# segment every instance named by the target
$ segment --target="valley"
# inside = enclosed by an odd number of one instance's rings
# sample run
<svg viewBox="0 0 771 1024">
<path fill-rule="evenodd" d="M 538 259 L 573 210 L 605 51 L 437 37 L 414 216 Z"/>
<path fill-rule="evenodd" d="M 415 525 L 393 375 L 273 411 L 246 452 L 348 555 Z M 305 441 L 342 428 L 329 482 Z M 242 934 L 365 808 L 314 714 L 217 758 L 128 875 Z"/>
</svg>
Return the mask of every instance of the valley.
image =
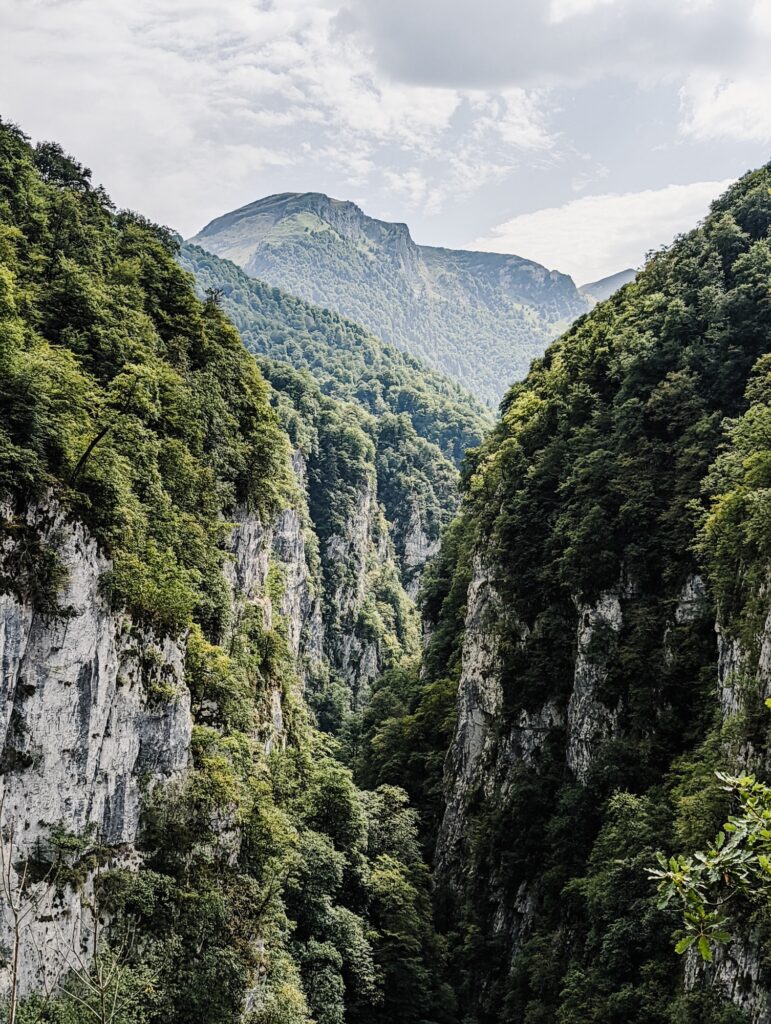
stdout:
<svg viewBox="0 0 771 1024">
<path fill-rule="evenodd" d="M 771 621 L 768 598 L 771 455 L 771 164 L 746 174 L 713 204 L 707 218 L 633 270 L 583 286 L 524 257 L 416 246 L 405 224 L 387 224 L 319 193 L 281 193 L 216 219 L 189 242 L 138 213 L 119 211 L 84 166 L 55 143 L 32 144 L 18 127 L 0 122 L 0 722 L 1 1020 L 13 1024 L 766 1024 L 771 1018 L 769 935 Z"/>
</svg>

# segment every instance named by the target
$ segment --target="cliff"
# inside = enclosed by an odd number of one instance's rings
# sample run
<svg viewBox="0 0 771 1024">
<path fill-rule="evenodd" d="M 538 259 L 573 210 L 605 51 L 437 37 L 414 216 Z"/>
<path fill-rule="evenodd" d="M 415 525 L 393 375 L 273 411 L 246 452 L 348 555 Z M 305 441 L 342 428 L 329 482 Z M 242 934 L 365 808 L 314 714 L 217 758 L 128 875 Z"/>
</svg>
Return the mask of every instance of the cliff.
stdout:
<svg viewBox="0 0 771 1024">
<path fill-rule="evenodd" d="M 293 1024 L 340 1020 L 384 1022 L 395 1017 L 403 992 L 411 993 L 408 1020 L 448 1020 L 430 1008 L 453 1003 L 442 982 L 443 947 L 434 932 L 414 813 L 399 789 L 358 790 L 333 738 L 365 700 L 373 677 L 417 649 L 417 620 L 384 509 L 395 493 L 412 497 L 408 477 L 378 469 L 373 418 L 317 391 L 285 367 L 270 385 L 211 295 L 198 299 L 169 232 L 133 213 L 117 213 L 85 169 L 51 143 L 32 148 L 19 130 L 0 124 L 0 493 L 0 704 L 2 781 L 0 843 L 2 884 L 0 1004 L 13 1020 L 84 1020 L 109 1004 L 126 1019 L 181 1024 L 264 1024 L 290 1012 Z M 428 545 L 418 525 L 401 538 L 414 580 Z"/>
<path fill-rule="evenodd" d="M 763 899 L 751 903 L 726 930 L 710 964 L 691 950 L 685 963 L 673 953 L 670 936 L 684 934 L 673 902 L 662 908 L 645 869 L 656 866 L 656 852 L 708 850 L 731 808 L 715 771 L 755 770 L 764 778 L 768 764 L 767 643 L 769 550 L 765 534 L 769 326 L 768 170 L 749 174 L 716 203 L 704 225 L 655 256 L 635 278 L 552 345 L 502 402 L 500 423 L 470 462 L 461 510 L 424 579 L 425 648 L 422 673 L 406 701 L 394 683 L 379 697 L 387 713 L 371 722 L 367 739 L 379 776 L 404 782 L 434 828 L 424 839 L 434 853 L 437 904 L 458 964 L 457 989 L 464 1019 L 485 1024 L 504 1020 L 766 1021 L 769 991 Z"/>
</svg>

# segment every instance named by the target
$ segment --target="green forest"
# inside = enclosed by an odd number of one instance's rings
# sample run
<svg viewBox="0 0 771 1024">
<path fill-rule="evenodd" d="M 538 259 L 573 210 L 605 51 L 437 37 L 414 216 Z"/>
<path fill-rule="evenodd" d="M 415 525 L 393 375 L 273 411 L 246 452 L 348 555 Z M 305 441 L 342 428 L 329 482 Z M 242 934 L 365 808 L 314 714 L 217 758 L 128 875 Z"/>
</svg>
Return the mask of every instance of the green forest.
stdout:
<svg viewBox="0 0 771 1024">
<path fill-rule="evenodd" d="M 768 391 L 771 336 L 771 174 L 768 167 L 748 175 L 714 204 L 705 224 L 651 259 L 636 280 L 577 322 L 505 397 L 500 422 L 464 469 L 464 503 L 424 581 L 422 600 L 430 637 L 419 676 L 385 675 L 366 714 L 363 776 L 369 785 L 398 780 L 422 812 L 428 850 L 437 849 L 436 900 L 464 1020 L 544 1022 L 732 1022 L 752 1019 L 752 994 L 768 984 L 768 795 L 763 786 L 771 721 L 766 700 L 769 454 Z M 452 741 L 458 690 L 486 685 L 463 669 L 472 652 L 463 648 L 471 581 L 482 561 L 500 604 L 486 628 L 498 646 L 500 707 L 477 770 L 462 794 L 460 836 L 448 827 L 448 797 L 466 769 L 461 730 Z M 608 595 L 617 597 L 622 624 L 602 623 L 582 655 L 595 665 L 594 717 L 613 726 L 595 733 L 593 755 L 581 781 L 567 767 L 578 618 Z M 681 956 L 696 942 L 706 964 L 697 984 L 684 992 L 682 959 L 672 955 L 675 939 Z M 740 973 L 732 1002 L 722 970 L 736 950 L 758 966 L 750 981 Z"/>
<path fill-rule="evenodd" d="M 280 614 L 269 629 L 257 605 L 232 623 L 223 573 L 228 517 L 239 504 L 267 519 L 295 498 L 282 407 L 293 399 L 275 394 L 213 298 L 198 300 L 190 276 L 177 264 L 178 244 L 168 233 L 134 214 L 116 213 L 104 192 L 91 184 L 90 172 L 50 143 L 32 148 L 18 129 L 5 124 L 0 131 L 2 410 L 0 477 L 12 508 L 2 526 L 16 556 L 3 562 L 2 589 L 54 619 L 69 613 L 57 603 L 64 570 L 55 552 L 26 526 L 24 508 L 54 491 L 71 516 L 85 522 L 113 565 L 103 582 L 114 608 L 128 611 L 133 626 L 186 637 L 185 679 L 194 711 L 190 770 L 183 781 L 147 793 L 142 819 L 140 872 L 114 866 L 117 854 L 92 834 L 73 835 L 56 822 L 30 869 L 64 894 L 91 878 L 99 915 L 111 923 L 88 969 L 74 966 L 53 995 L 40 991 L 5 1009 L 17 1022 L 262 1022 L 451 1020 L 454 1000 L 443 980 L 444 945 L 433 927 L 428 874 L 421 857 L 416 816 L 398 787 L 358 790 L 334 740 L 319 732 L 301 694 Z M 294 373 L 297 405 L 317 402 L 320 444 L 354 430 L 369 472 L 375 445 L 356 420 L 326 406 L 310 380 Z M 287 742 L 265 755 L 259 735 L 267 697 L 276 686 L 282 695 Z M 23 772 L 33 766 L 6 746 L 4 772 Z M 175 694 L 159 686 L 145 699 L 156 704 L 175 700 Z M 341 482 L 332 513 L 343 514 Z"/>
<path fill-rule="evenodd" d="M 458 385 L 338 314 L 283 293 L 134 212 L 118 211 L 87 169 L 55 143 L 32 144 L 17 126 L 0 122 L 0 603 L 60 651 L 78 625 L 60 534 L 92 538 L 105 567 L 97 586 L 118 639 L 141 653 L 140 711 L 158 721 L 189 706 L 187 768 L 166 781 L 142 775 L 138 832 L 132 844 L 108 842 L 98 828 L 46 820 L 46 841 L 23 845 L 36 809 L 13 813 L 0 799 L 0 899 L 4 899 L 0 1021 L 17 1024 L 760 1024 L 771 993 L 771 629 L 768 605 L 771 517 L 771 164 L 745 176 L 714 204 L 705 222 L 650 257 L 637 279 L 575 321 L 505 394 L 497 421 Z M 41 696 L 22 672 L 4 698 L 2 773 L 9 792 L 39 771 L 46 737 L 33 734 L 25 709 Z M 26 985 L 23 957 L 75 909 L 91 923 L 57 969 Z M 253 542 L 264 583 L 238 596 L 234 531 L 262 537 L 289 521 L 294 554 Z M 82 672 L 74 703 L 97 706 L 99 686 Z M 86 728 L 80 738 L 87 761 L 95 738 Z M 170 650 L 181 651 L 181 677 L 174 674 Z"/>
<path fill-rule="evenodd" d="M 248 275 L 351 318 L 379 337 L 455 380 L 492 408 L 499 402 L 508 382 L 523 377 L 532 359 L 575 317 L 586 311 L 587 302 L 569 277 L 517 256 L 415 245 L 405 224 L 390 224 L 366 216 L 357 206 L 316 193 L 276 195 L 216 219 L 191 240 L 208 251 L 234 259 Z M 245 294 L 247 287 L 233 275 L 233 289 Z"/>
<path fill-rule="evenodd" d="M 194 274 L 200 291 L 216 290 L 221 306 L 240 333 L 250 351 L 310 372 L 324 393 L 344 401 L 355 402 L 375 416 L 387 413 L 408 415 L 418 435 L 436 444 L 452 462 L 459 463 L 468 448 L 477 446 L 493 422 L 488 410 L 455 382 L 431 369 L 423 362 L 379 340 L 355 322 L 327 309 L 313 305 L 250 277 L 230 261 L 216 257 L 196 245 L 184 243 L 180 253 L 182 265 Z"/>
</svg>

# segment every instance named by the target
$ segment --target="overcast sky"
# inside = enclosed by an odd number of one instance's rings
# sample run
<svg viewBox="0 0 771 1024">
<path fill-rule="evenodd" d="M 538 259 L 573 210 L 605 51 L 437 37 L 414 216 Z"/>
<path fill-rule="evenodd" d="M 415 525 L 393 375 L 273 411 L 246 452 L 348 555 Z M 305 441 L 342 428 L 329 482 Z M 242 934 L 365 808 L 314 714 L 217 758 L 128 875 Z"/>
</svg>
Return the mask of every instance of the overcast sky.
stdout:
<svg viewBox="0 0 771 1024">
<path fill-rule="evenodd" d="M 190 235 L 214 216 L 273 192 L 314 190 L 354 200 L 373 216 L 408 222 L 417 242 L 514 252 L 573 275 L 579 283 L 640 263 L 644 253 L 694 224 L 731 179 L 771 158 L 771 0 L 314 0 L 2 0 L 0 7 L 0 112 L 35 139 L 55 139 L 89 167 L 117 201 Z"/>
</svg>

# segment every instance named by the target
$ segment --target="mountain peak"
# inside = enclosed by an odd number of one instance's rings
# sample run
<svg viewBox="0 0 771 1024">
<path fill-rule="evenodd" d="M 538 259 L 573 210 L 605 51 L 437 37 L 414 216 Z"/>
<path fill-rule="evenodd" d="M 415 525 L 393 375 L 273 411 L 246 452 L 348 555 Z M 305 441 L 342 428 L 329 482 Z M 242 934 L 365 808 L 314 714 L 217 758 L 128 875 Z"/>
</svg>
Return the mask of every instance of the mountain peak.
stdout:
<svg viewBox="0 0 771 1024">
<path fill-rule="evenodd" d="M 636 279 L 638 271 L 628 268 L 608 276 L 580 286 L 579 290 L 581 294 L 587 297 L 593 302 L 599 302 L 608 298 L 616 291 L 624 285 Z"/>
<path fill-rule="evenodd" d="M 532 359 L 574 318 L 587 310 L 590 301 L 579 293 L 570 277 L 519 256 L 416 245 L 406 224 L 373 219 L 352 201 L 335 199 L 319 192 L 287 192 L 265 197 L 211 221 L 192 241 L 214 254 L 231 260 L 252 276 L 358 321 L 384 340 L 415 355 L 454 378 L 491 405 L 496 405 L 511 382 L 524 376 Z"/>
</svg>

